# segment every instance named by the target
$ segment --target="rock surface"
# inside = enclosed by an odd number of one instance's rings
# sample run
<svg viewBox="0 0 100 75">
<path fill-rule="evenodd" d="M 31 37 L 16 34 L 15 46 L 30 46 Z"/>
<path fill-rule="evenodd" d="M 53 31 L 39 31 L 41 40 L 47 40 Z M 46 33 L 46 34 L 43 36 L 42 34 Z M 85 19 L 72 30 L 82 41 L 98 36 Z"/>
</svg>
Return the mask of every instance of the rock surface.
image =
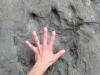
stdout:
<svg viewBox="0 0 100 75">
<path fill-rule="evenodd" d="M 46 75 L 100 75 L 100 1 L 98 0 L 0 0 L 0 75 L 26 75 L 27 73 L 31 68 L 34 64 L 34 55 L 32 51 L 26 46 L 25 41 L 25 40 L 29 40 L 34 46 L 36 44 L 35 43 L 32 38 L 32 31 L 36 31 L 38 34 L 40 38 L 41 41 L 42 39 L 42 28 L 46 26 L 49 30 L 49 37 L 52 30 L 56 30 L 57 34 L 54 47 L 54 53 L 61 49 L 65 49 L 67 51 L 66 52 L 55 64 L 48 68 L 48 70 L 43 74 Z"/>
</svg>

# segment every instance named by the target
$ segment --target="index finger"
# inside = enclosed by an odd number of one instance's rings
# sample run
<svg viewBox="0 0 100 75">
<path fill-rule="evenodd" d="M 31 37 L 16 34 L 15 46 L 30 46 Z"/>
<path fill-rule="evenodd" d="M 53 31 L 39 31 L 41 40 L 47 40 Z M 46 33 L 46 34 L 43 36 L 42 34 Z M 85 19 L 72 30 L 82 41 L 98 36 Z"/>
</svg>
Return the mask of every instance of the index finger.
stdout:
<svg viewBox="0 0 100 75">
<path fill-rule="evenodd" d="M 55 37 L 56 33 L 57 32 L 53 31 L 50 39 L 49 45 L 52 47 L 54 44 Z"/>
</svg>

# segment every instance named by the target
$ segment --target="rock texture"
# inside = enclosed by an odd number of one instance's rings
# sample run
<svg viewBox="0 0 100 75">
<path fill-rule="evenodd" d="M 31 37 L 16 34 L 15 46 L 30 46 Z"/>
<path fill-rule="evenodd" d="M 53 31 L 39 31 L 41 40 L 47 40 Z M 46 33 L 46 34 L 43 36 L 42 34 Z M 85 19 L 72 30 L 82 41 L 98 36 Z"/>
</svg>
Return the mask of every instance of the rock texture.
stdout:
<svg viewBox="0 0 100 75">
<path fill-rule="evenodd" d="M 27 73 L 31 68 L 34 64 L 34 55 L 32 51 L 26 46 L 25 41 L 25 40 L 29 40 L 34 46 L 36 44 L 35 43 L 32 38 L 32 31 L 36 31 L 38 34 L 40 38 L 41 41 L 42 39 L 42 28 L 46 26 L 49 30 L 49 37 L 52 30 L 56 30 L 57 34 L 54 47 L 54 53 L 61 49 L 65 49 L 67 51 L 66 52 L 55 64 L 48 68 L 48 70 L 43 74 L 46 75 L 100 75 L 100 1 L 98 0 L 0 0 L 0 75 L 26 75 Z"/>
</svg>

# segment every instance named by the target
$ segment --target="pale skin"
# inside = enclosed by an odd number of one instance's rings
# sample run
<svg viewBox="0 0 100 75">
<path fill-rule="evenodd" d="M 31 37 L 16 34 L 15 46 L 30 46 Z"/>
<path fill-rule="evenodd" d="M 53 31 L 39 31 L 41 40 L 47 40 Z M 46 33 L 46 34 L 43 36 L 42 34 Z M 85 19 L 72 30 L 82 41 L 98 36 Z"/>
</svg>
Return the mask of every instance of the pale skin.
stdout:
<svg viewBox="0 0 100 75">
<path fill-rule="evenodd" d="M 27 75 L 41 75 L 45 72 L 47 68 L 57 61 L 58 59 L 59 58 L 64 54 L 65 50 L 60 50 L 58 53 L 54 54 L 53 52 L 53 48 L 56 32 L 54 31 L 52 32 L 51 37 L 49 43 L 47 43 L 48 37 L 48 29 L 45 27 L 44 26 L 43 33 L 43 42 L 41 45 L 37 35 L 35 31 L 34 30 L 32 34 L 36 43 L 37 47 L 33 46 L 29 41 L 26 41 L 27 46 L 35 53 L 35 61 L 36 61 L 34 66 L 33 67 Z"/>
</svg>

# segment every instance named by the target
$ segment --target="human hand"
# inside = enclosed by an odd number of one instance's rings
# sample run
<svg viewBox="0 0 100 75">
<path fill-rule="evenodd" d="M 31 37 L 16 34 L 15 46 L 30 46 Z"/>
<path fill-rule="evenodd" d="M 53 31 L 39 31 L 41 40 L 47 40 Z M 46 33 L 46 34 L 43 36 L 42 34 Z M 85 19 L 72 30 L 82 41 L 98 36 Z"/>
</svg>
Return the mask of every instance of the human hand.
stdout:
<svg viewBox="0 0 100 75">
<path fill-rule="evenodd" d="M 33 46 L 29 41 L 26 41 L 26 43 L 28 46 L 30 48 L 34 51 L 35 55 L 35 59 L 36 63 L 43 65 L 46 65 L 48 67 L 54 63 L 54 62 L 58 60 L 58 58 L 62 56 L 65 51 L 66 50 L 60 50 L 58 53 L 54 54 L 52 49 L 53 49 L 54 42 L 56 33 L 54 30 L 51 35 L 50 41 L 48 44 L 47 41 L 48 36 L 47 38 L 48 34 L 48 29 L 45 27 L 43 31 L 43 44 L 40 44 L 40 42 L 37 35 L 35 31 L 32 32 L 34 33 L 32 33 L 37 46 L 38 47 Z"/>
</svg>

